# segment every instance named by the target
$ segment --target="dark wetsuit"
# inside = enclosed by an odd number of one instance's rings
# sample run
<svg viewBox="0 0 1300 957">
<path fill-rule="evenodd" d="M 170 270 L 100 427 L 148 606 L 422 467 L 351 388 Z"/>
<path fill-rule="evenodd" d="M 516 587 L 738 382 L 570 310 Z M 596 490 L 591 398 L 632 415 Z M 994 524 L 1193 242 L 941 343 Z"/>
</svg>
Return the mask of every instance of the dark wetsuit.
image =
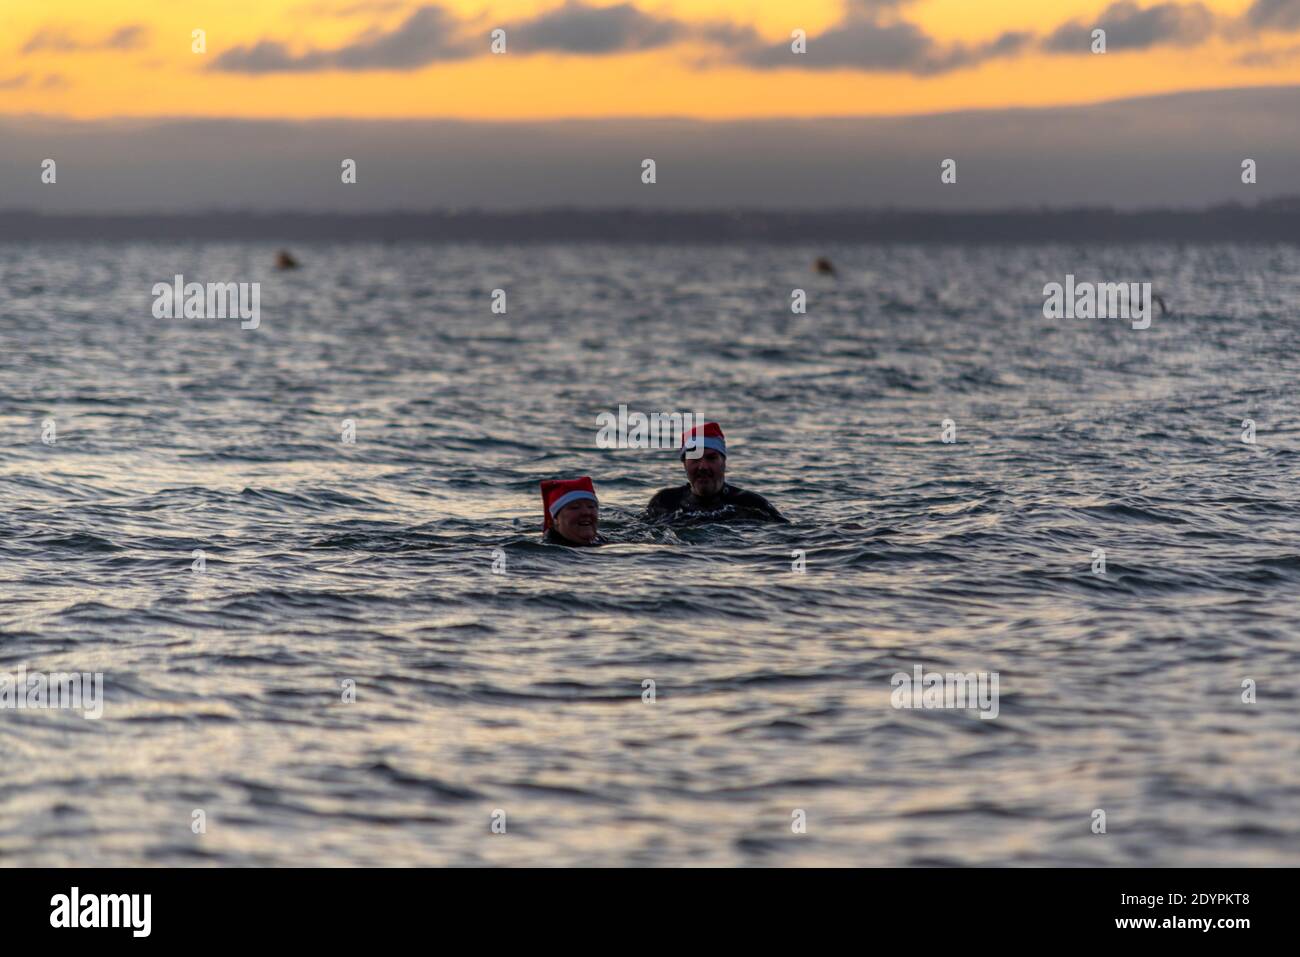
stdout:
<svg viewBox="0 0 1300 957">
<path fill-rule="evenodd" d="M 662 490 L 655 494 L 646 508 L 645 519 L 666 523 L 687 522 L 694 523 L 744 521 L 760 521 L 789 522 L 767 500 L 757 494 L 725 484 L 720 494 L 711 500 L 699 500 L 687 485 Z"/>
<path fill-rule="evenodd" d="M 583 547 L 608 544 L 608 540 L 597 534 L 596 539 L 589 543 L 581 543 L 569 540 L 563 536 L 553 527 L 545 531 L 543 542 L 547 544 L 551 544 L 562 545 L 572 547 Z"/>
</svg>

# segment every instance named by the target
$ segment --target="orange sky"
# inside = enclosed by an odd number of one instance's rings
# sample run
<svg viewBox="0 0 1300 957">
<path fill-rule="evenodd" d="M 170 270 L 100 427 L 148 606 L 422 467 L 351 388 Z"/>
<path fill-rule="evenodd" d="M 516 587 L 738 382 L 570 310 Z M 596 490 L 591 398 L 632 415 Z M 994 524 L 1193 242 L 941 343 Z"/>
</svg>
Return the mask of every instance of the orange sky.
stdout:
<svg viewBox="0 0 1300 957">
<path fill-rule="evenodd" d="M 37 113 L 92 118 L 115 116 L 370 117 L 452 117 L 484 119 L 671 115 L 709 118 L 922 113 L 975 107 L 1068 104 L 1179 90 L 1300 83 L 1300 31 L 1227 39 L 1228 30 L 1192 47 L 1160 46 L 1146 51 L 1070 56 L 1030 52 L 932 76 L 850 70 L 758 69 L 723 63 L 716 47 L 687 41 L 645 52 L 598 56 L 509 53 L 432 64 L 412 70 L 325 71 L 247 75 L 206 70 L 224 51 L 265 41 L 282 42 L 292 53 L 343 46 L 365 30 L 393 31 L 421 4 L 362 0 L 54 0 L 0 6 L 0 114 Z M 1095 21 L 1108 0 L 916 0 L 893 13 L 924 31 L 940 45 L 984 43 L 1011 29 L 1045 35 L 1067 20 Z M 775 43 L 796 28 L 807 30 L 810 49 L 844 14 L 842 0 L 644 0 L 636 5 L 645 13 L 694 22 L 721 21 L 750 26 Z M 560 6 L 565 0 L 525 0 L 473 3 L 450 0 L 442 5 L 462 19 L 480 18 L 467 28 L 488 47 L 488 32 Z M 84 49 L 131 25 L 142 25 L 139 43 L 126 49 Z M 1271 66 L 1245 66 L 1233 62 L 1244 53 L 1262 50 L 1293 51 Z M 1205 6 L 1227 19 L 1248 9 L 1252 0 L 1203 0 Z M 207 54 L 192 54 L 190 32 L 197 27 L 207 31 Z M 47 39 L 30 52 L 23 51 L 38 34 Z"/>
</svg>

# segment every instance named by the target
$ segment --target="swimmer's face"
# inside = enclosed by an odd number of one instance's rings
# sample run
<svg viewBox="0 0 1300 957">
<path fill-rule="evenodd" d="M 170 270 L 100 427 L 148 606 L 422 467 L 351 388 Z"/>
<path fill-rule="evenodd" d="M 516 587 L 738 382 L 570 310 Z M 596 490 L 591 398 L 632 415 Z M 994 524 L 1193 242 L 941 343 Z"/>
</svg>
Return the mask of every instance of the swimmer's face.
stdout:
<svg viewBox="0 0 1300 957">
<path fill-rule="evenodd" d="M 580 499 L 563 508 L 555 517 L 554 523 L 559 534 L 570 541 L 587 544 L 595 540 L 597 536 L 598 518 L 598 504 L 590 499 Z"/>
<path fill-rule="evenodd" d="M 724 484 L 726 457 L 714 450 L 707 448 L 699 458 L 684 457 L 684 463 L 687 479 L 693 493 L 700 498 L 712 498 L 720 493 Z"/>
</svg>

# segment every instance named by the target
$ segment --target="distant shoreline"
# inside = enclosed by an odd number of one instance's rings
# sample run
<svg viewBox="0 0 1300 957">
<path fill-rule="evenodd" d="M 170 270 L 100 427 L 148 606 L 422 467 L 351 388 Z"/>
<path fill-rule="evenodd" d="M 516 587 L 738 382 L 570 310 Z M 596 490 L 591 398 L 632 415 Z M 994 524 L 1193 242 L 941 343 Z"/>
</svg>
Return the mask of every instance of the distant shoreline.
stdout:
<svg viewBox="0 0 1300 957">
<path fill-rule="evenodd" d="M 505 212 L 483 210 L 357 213 L 267 212 L 207 212 L 162 214 L 44 213 L 31 210 L 0 210 L 0 241 L 95 240 L 184 240 L 347 241 L 540 243 L 545 242 L 683 243 L 885 243 L 1152 242 L 1300 242 L 1300 197 L 1286 197 L 1248 206 L 1232 203 L 1199 210 L 1158 209 L 1126 211 L 1098 208 L 956 212 L 869 209 L 800 212 L 765 210 L 665 211 L 638 209 L 545 209 Z"/>
</svg>

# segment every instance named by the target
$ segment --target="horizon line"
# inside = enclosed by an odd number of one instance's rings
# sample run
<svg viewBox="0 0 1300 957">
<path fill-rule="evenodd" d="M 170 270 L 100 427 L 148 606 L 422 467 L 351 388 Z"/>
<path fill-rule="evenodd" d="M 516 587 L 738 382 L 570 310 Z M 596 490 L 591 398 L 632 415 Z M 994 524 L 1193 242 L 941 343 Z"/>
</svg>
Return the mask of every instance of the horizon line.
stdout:
<svg viewBox="0 0 1300 957">
<path fill-rule="evenodd" d="M 1025 113 L 1064 110 L 1083 110 L 1095 107 L 1218 94 L 1300 91 L 1300 83 L 1225 87 L 1204 87 L 1141 95 L 1046 105 L 1016 105 L 977 107 L 909 113 L 870 113 L 766 116 L 756 117 L 712 118 L 677 114 L 632 115 L 616 114 L 601 116 L 563 115 L 535 118 L 468 118 L 457 116 L 356 117 L 347 115 L 300 118 L 285 116 L 270 117 L 215 114 L 123 114 L 88 118 L 56 113 L 0 113 L 0 122 L 23 120 L 89 124 L 192 122 L 227 122 L 316 124 L 345 122 L 370 124 L 439 123 L 494 125 L 564 123 L 641 122 L 669 121 L 716 125 L 720 124 L 922 119 L 1003 112 Z"/>
<path fill-rule="evenodd" d="M 821 216 L 888 215 L 962 217 L 1080 213 L 1112 213 L 1129 217 L 1165 213 L 1204 213 L 1220 211 L 1300 211 L 1300 191 L 1259 198 L 1251 202 L 1229 200 L 1194 206 L 1150 206 L 1127 209 L 1114 205 L 1009 205 L 976 209 L 949 209 L 938 207 L 875 205 L 792 207 L 738 205 L 713 207 L 653 207 L 607 204 L 590 206 L 570 203 L 508 208 L 495 208 L 475 205 L 427 207 L 415 210 L 401 207 L 367 210 L 224 207 L 187 210 L 84 211 L 48 210 L 24 206 L 0 207 L 0 217 L 15 216 L 104 219 L 138 217 L 169 218 L 193 218 L 211 216 L 276 217 L 325 216 L 347 218 L 467 216 L 504 217 L 527 215 L 579 214 L 655 216 L 733 216 L 742 215 L 810 217 Z"/>
</svg>

